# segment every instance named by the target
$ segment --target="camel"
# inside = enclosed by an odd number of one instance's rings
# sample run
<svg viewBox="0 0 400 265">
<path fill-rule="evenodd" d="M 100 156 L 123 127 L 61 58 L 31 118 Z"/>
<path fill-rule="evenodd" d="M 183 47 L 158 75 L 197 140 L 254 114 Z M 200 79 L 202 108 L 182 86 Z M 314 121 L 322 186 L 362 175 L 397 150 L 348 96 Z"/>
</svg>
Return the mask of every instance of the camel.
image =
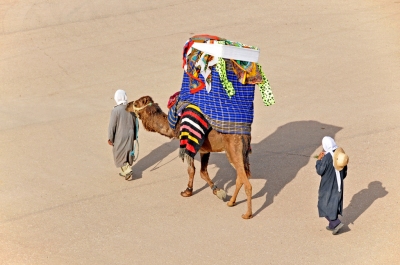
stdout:
<svg viewBox="0 0 400 265">
<path fill-rule="evenodd" d="M 236 187 L 234 192 L 227 204 L 230 208 L 235 205 L 238 193 L 243 185 L 245 186 L 245 191 L 247 198 L 247 212 L 241 216 L 244 220 L 252 218 L 252 186 L 249 180 L 251 176 L 248 156 L 251 151 L 250 145 L 251 135 L 227 134 L 220 133 L 212 128 L 199 151 L 200 155 L 201 167 L 200 172 L 201 178 L 205 180 L 213 191 L 213 194 L 219 197 L 224 197 L 224 191 L 216 187 L 209 177 L 207 170 L 210 152 L 225 152 L 230 163 L 236 171 Z M 141 121 L 145 130 L 152 132 L 156 132 L 171 139 L 179 139 L 179 120 L 175 131 L 170 127 L 167 119 L 167 115 L 161 109 L 158 104 L 154 102 L 150 96 L 143 96 L 137 100 L 128 103 L 126 110 L 130 112 L 134 112 Z M 188 163 L 188 170 L 189 179 L 187 187 L 180 195 L 186 197 L 192 196 L 193 190 L 193 183 L 195 172 L 194 160 Z"/>
</svg>

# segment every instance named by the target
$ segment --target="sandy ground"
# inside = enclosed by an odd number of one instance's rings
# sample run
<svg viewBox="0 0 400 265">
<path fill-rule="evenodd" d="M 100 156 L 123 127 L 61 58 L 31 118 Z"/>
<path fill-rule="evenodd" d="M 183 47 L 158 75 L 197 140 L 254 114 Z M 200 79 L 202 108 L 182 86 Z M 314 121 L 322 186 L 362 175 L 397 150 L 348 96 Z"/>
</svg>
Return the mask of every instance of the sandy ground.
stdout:
<svg viewBox="0 0 400 265">
<path fill-rule="evenodd" d="M 316 1 L 256 0 L 247 5 L 226 0 L 222 1 L 141 0 L 129 1 L 28 0 L 24 1 L 0 0 L 0 264 L 326 264 L 399 264 L 400 226 L 399 158 L 400 136 L 400 0 Z M 191 36 L 202 32 L 260 47 L 260 61 L 273 89 L 277 103 L 270 107 L 263 106 L 260 93 L 256 90 L 255 117 L 252 129 L 253 219 L 244 220 L 240 217 L 246 207 L 244 189 L 239 193 L 238 206 L 231 208 L 216 198 L 198 174 L 195 179 L 194 197 L 182 198 L 179 194 L 187 185 L 186 165 L 178 159 L 178 142 L 140 129 L 140 158 L 134 165 L 135 179 L 128 182 L 118 176 L 107 141 L 108 118 L 114 105 L 113 95 L 116 89 L 126 89 L 130 101 L 145 95 L 151 95 L 165 110 L 169 96 L 179 89 L 182 77 L 181 56 L 183 44 Z M 315 156 L 321 149 L 321 138 L 326 135 L 333 136 L 350 157 L 349 172 L 344 184 L 344 229 L 337 237 L 325 230 L 326 221 L 318 216 L 316 204 L 319 178 L 315 171 Z M 232 196 L 236 174 L 223 153 L 211 154 L 209 172 L 214 181 Z"/>
</svg>

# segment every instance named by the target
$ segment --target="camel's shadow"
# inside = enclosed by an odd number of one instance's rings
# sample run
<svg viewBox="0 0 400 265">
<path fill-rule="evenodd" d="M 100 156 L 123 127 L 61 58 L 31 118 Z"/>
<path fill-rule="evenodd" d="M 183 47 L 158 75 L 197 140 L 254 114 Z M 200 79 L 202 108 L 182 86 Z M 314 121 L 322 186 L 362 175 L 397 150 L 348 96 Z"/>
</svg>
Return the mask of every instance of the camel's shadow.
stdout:
<svg viewBox="0 0 400 265">
<path fill-rule="evenodd" d="M 354 195 L 353 196 L 349 204 L 343 211 L 343 216 L 342 220 L 345 225 L 341 230 L 341 233 L 349 232 L 351 230 L 348 226 L 350 223 L 354 225 L 355 221 L 373 204 L 373 202 L 379 198 L 382 198 L 388 194 L 388 191 L 383 187 L 381 182 L 377 181 L 374 181 L 369 184 L 367 189 L 363 189 Z"/>
<path fill-rule="evenodd" d="M 158 147 L 154 149 L 148 154 L 142 158 L 138 158 L 137 162 L 134 163 L 132 168 L 133 172 L 133 180 L 139 179 L 143 177 L 143 172 L 147 169 L 152 167 L 151 171 L 157 169 L 161 167 L 160 162 L 163 165 L 177 159 L 170 160 L 172 161 L 164 161 L 164 159 L 169 153 L 176 152 L 177 158 L 178 154 L 177 148 L 179 147 L 179 141 L 171 141 L 166 143 L 165 143 Z"/>
<path fill-rule="evenodd" d="M 253 189 L 253 198 L 265 197 L 265 201 L 262 206 L 253 213 L 254 216 L 273 203 L 275 197 L 281 192 L 284 187 L 294 179 L 301 168 L 308 164 L 310 160 L 321 151 L 316 149 L 321 146 L 321 141 L 324 136 L 330 136 L 334 138 L 337 132 L 341 130 L 341 127 L 325 124 L 315 121 L 298 121 L 291 122 L 279 127 L 276 131 L 258 143 L 252 143 L 252 153 L 250 156 L 250 166 L 252 175 L 252 179 L 262 179 L 266 181 L 264 186 L 258 191 Z M 210 162 L 215 163 L 219 169 L 213 180 L 217 186 L 222 187 L 227 190 L 235 186 L 235 178 L 236 172 L 230 165 L 224 153 L 211 154 Z M 244 202 L 244 200 L 236 202 L 238 204 Z"/>
</svg>

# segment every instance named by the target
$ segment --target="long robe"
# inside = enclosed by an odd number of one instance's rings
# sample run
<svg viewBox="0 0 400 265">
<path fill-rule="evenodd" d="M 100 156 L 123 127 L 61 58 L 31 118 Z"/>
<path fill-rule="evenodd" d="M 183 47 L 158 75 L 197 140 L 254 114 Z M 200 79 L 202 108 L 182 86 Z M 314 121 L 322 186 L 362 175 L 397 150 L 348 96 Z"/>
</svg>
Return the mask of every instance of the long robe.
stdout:
<svg viewBox="0 0 400 265">
<path fill-rule="evenodd" d="M 137 134 L 135 125 L 136 117 L 134 113 L 129 112 L 125 110 L 126 106 L 122 104 L 114 107 L 111 114 L 108 131 L 108 139 L 113 142 L 113 152 L 114 162 L 116 167 L 122 167 L 127 161 L 131 166 L 133 162 L 133 157 L 129 154 L 133 149 L 134 145 L 134 141 L 136 138 L 136 134 Z"/>
<path fill-rule="evenodd" d="M 333 165 L 333 159 L 331 154 L 327 153 L 321 160 L 317 160 L 316 164 L 316 168 L 317 174 L 321 176 L 321 180 L 319 189 L 318 204 L 319 217 L 327 217 L 331 220 L 335 220 L 338 218 L 338 214 L 342 215 L 343 205 L 343 187 L 344 189 L 343 181 L 347 175 L 347 165 L 340 171 L 341 185 L 341 192 L 338 191 L 338 185 L 334 166 Z"/>
</svg>

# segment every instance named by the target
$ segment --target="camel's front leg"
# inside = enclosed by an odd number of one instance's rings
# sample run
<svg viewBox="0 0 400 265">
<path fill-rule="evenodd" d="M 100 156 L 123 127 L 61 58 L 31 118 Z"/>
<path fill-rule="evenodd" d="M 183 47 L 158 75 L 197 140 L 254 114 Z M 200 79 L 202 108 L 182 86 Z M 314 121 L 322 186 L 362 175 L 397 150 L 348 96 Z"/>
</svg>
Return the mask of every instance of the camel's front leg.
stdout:
<svg viewBox="0 0 400 265">
<path fill-rule="evenodd" d="M 195 172 L 194 160 L 192 159 L 189 164 L 187 171 L 188 169 L 189 180 L 188 185 L 185 191 L 181 192 L 181 196 L 185 197 L 189 197 L 192 196 L 193 190 L 193 183 Z"/>
<path fill-rule="evenodd" d="M 209 186 L 212 187 L 214 184 L 209 177 L 207 169 L 208 165 L 209 157 L 210 157 L 210 153 L 200 153 L 201 165 L 200 174 L 202 179 L 206 181 Z"/>
<path fill-rule="evenodd" d="M 210 155 L 210 153 L 200 153 L 201 162 L 201 166 L 200 173 L 202 179 L 206 181 L 209 186 L 212 190 L 214 195 L 216 195 L 219 199 L 223 200 L 226 196 L 226 192 L 225 191 L 218 188 L 217 188 L 211 180 L 208 174 L 207 168 Z"/>
</svg>

